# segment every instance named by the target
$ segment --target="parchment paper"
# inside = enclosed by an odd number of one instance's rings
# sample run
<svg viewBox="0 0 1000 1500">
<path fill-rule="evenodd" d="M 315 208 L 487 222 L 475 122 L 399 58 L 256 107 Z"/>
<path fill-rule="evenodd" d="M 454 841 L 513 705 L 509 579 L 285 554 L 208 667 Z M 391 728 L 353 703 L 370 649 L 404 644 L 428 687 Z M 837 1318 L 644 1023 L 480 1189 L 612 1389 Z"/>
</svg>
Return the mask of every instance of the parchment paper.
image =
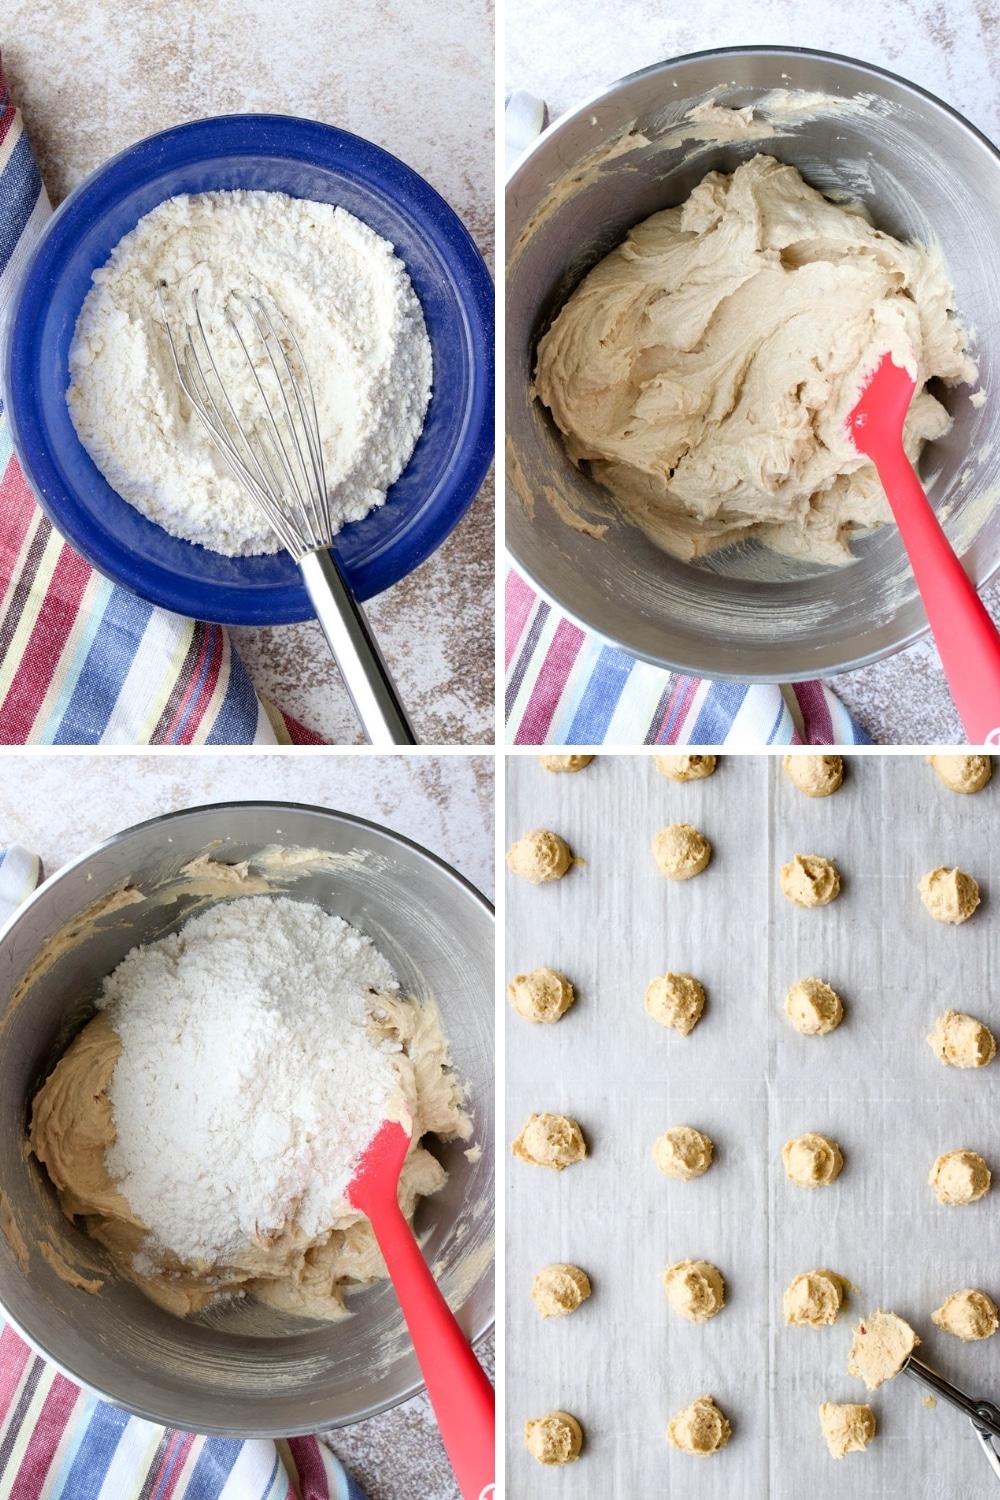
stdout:
<svg viewBox="0 0 1000 1500">
<path fill-rule="evenodd" d="M 973 797 L 948 792 L 921 755 L 854 756 L 834 797 L 809 800 L 783 775 L 780 756 L 725 756 L 710 780 L 678 786 L 657 773 L 651 756 L 603 755 L 577 775 L 544 773 L 535 757 L 507 757 L 508 843 L 532 827 L 554 828 L 586 862 L 555 884 L 532 888 L 507 872 L 507 977 L 545 963 L 565 971 L 577 988 L 578 1002 L 556 1026 L 533 1026 L 507 1013 L 507 1131 L 512 1140 L 531 1111 L 568 1112 L 582 1123 L 591 1155 L 559 1175 L 507 1158 L 507 1349 L 508 1492 L 510 1500 L 747 1497 L 986 1500 L 1000 1491 L 964 1416 L 944 1404 L 924 1406 L 922 1387 L 903 1376 L 871 1395 L 845 1371 L 853 1321 L 878 1306 L 906 1316 L 921 1336 L 923 1358 L 971 1394 L 1000 1402 L 1000 1336 L 968 1345 L 934 1327 L 929 1316 L 951 1291 L 975 1285 L 1000 1301 L 1000 1180 L 978 1205 L 940 1207 L 926 1179 L 936 1156 L 950 1149 L 975 1148 L 1000 1175 L 1000 1057 L 984 1070 L 943 1068 L 923 1039 L 949 1006 L 981 1017 L 1000 1036 L 997 924 L 1000 920 L 1000 776 Z M 796 1274 L 827 1265 L 861 1289 L 830 1329 L 786 1328 L 781 1293 Z M 667 1263 L 689 1257 L 711 1260 L 726 1278 L 726 1307 L 706 1325 L 689 1325 L 670 1311 L 658 1276 Z M 643 1010 L 646 983 L 670 969 L 700 977 L 709 997 L 702 1020 L 687 1039 L 660 1027 Z M 664 1442 L 669 1417 L 703 1393 L 712 1394 L 733 1425 L 730 1445 L 708 1460 L 678 1454 Z M 984 904 L 958 929 L 935 923 L 923 909 L 916 883 L 929 868 L 958 864 L 978 878 Z M 522 1449 L 523 1421 L 562 1406 L 580 1419 L 587 1439 L 580 1461 L 559 1471 L 541 1469 Z M 660 877 L 648 851 L 654 833 L 675 820 L 695 823 L 714 845 L 705 874 L 680 884 Z M 713 1137 L 717 1158 L 706 1176 L 686 1184 L 665 1178 L 652 1163 L 652 1142 L 671 1124 L 692 1124 Z M 846 1165 L 835 1185 L 808 1191 L 788 1182 L 779 1157 L 784 1141 L 811 1130 L 839 1141 Z M 542 1322 L 528 1296 L 534 1274 L 549 1261 L 579 1263 L 593 1278 L 594 1296 L 570 1317 Z M 843 892 L 830 907 L 801 911 L 780 894 L 778 868 L 796 853 L 817 853 L 837 861 Z M 789 985 L 808 975 L 827 980 L 844 999 L 845 1022 L 828 1037 L 800 1037 L 782 1010 Z M 871 1401 L 879 1431 L 868 1452 L 833 1461 L 819 1432 L 821 1401 Z"/>
</svg>

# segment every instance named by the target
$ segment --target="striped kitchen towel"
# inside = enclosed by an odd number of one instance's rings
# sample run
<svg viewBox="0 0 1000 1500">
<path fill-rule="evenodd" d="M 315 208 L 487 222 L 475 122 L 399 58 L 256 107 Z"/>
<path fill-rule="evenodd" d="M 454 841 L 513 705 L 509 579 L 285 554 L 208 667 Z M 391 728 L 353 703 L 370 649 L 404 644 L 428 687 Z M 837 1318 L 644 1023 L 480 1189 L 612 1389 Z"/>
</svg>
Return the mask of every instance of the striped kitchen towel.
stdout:
<svg viewBox="0 0 1000 1500">
<path fill-rule="evenodd" d="M 366 1500 L 332 1453 L 313 1437 L 273 1441 L 205 1437 L 174 1430 L 131 1416 L 81 1389 L 32 1351 L 10 1325 L 0 1320 L 0 1500 Z"/>
<path fill-rule="evenodd" d="M 636 660 L 596 635 L 586 633 L 543 600 L 512 567 L 506 578 L 506 742 L 516 745 L 661 745 L 728 746 L 868 744 L 868 737 L 840 701 L 819 680 L 785 686 L 708 681 L 673 673 Z"/>
<path fill-rule="evenodd" d="M 133 1417 L 77 1386 L 44 1360 L 0 1316 L 0 1500 L 365 1500 L 364 1494 L 345 1472 L 337 1458 L 315 1437 L 253 1441 L 197 1436 Z M 0 926 L 36 887 L 42 874 L 39 858 L 17 845 L 0 850 Z"/>
<path fill-rule="evenodd" d="M 539 597 L 513 568 L 506 580 L 506 737 L 509 744 L 623 745 L 658 744 L 758 746 L 789 744 L 868 744 L 870 740 L 842 703 L 818 680 L 786 686 L 712 682 L 665 671 L 632 658 L 597 635 L 584 632 Z M 545 104 L 520 90 L 506 95 L 505 130 L 508 169 L 542 129 Z"/>
<path fill-rule="evenodd" d="M 156 608 L 97 574 L 62 540 L 36 504 L 13 452 L 8 422 L 0 400 L 0 744 L 262 744 L 321 743 L 320 738 L 259 699 L 223 628 L 181 618 Z M 10 99 L 0 64 L 0 334 L 28 254 L 51 211 L 20 115 Z"/>
</svg>

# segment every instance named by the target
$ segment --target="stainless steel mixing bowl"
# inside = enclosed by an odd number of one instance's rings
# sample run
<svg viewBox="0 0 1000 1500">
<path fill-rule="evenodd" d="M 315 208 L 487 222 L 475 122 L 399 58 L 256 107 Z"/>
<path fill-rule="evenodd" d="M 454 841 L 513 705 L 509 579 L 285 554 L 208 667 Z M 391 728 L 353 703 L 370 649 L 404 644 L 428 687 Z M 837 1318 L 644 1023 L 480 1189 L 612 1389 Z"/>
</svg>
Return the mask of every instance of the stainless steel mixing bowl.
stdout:
<svg viewBox="0 0 1000 1500">
<path fill-rule="evenodd" d="M 421 1388 L 419 1372 L 391 1283 L 381 1282 L 348 1299 L 354 1316 L 337 1324 L 294 1318 L 239 1301 L 188 1320 L 169 1315 L 118 1274 L 100 1248 L 62 1215 L 47 1175 L 25 1148 L 32 1095 L 91 1012 L 103 980 L 131 947 L 177 929 L 195 905 L 190 893 L 165 903 L 161 884 L 190 860 L 205 853 L 228 864 L 252 857 L 271 844 L 323 850 L 344 857 L 337 872 L 312 873 L 287 885 L 286 895 L 315 902 L 364 930 L 389 959 L 404 989 L 418 999 L 433 998 L 439 1008 L 457 1072 L 466 1084 L 481 1158 L 468 1160 L 469 1141 L 442 1145 L 440 1154 L 449 1174 L 447 1186 L 417 1210 L 424 1251 L 466 1334 L 475 1341 L 492 1323 L 494 950 L 492 910 L 480 894 L 444 863 L 399 835 L 341 813 L 291 804 L 235 803 L 178 812 L 122 832 L 47 881 L 0 934 L 0 1190 L 17 1229 L 0 1235 L 0 1303 L 12 1322 L 37 1349 L 74 1379 L 135 1414 L 188 1430 L 244 1436 L 294 1435 L 355 1421 L 393 1405 Z M 52 961 L 50 939 L 78 927 L 83 911 L 127 883 L 148 898 L 102 917 L 83 940 Z M 53 1244 L 71 1265 L 93 1265 L 107 1282 L 95 1296 L 66 1285 L 37 1250 L 41 1240 Z"/>
<path fill-rule="evenodd" d="M 818 52 L 762 47 L 702 53 L 666 62 L 625 78 L 556 123 L 518 167 L 507 192 L 506 382 L 508 449 L 507 543 L 517 564 L 542 593 L 573 618 L 649 662 L 710 677 L 782 681 L 847 670 L 896 651 L 927 631 L 926 621 L 896 529 L 890 525 L 855 541 L 856 563 L 842 568 L 816 567 L 784 559 L 754 543 L 732 547 L 689 565 L 669 557 L 623 519 L 604 490 L 570 464 L 554 424 L 530 392 L 538 339 L 585 273 L 647 215 L 682 202 L 709 170 L 731 171 L 760 150 L 796 167 L 813 187 L 864 204 L 875 225 L 898 237 L 940 244 L 989 400 L 977 410 L 966 387 L 938 392 L 955 420 L 949 435 L 925 449 L 920 476 L 969 572 L 981 587 L 1000 568 L 1000 491 L 995 474 L 1000 425 L 1000 349 L 998 345 L 997 248 L 1000 243 L 1000 153 L 952 109 L 908 82 L 862 63 Z M 760 134 L 724 143 L 692 139 L 683 117 L 708 96 L 731 109 L 758 104 L 772 90 L 815 92 L 833 102 L 814 104 L 805 120 L 764 105 Z M 602 540 L 566 524 L 567 510 L 589 525 L 608 527 Z"/>
</svg>

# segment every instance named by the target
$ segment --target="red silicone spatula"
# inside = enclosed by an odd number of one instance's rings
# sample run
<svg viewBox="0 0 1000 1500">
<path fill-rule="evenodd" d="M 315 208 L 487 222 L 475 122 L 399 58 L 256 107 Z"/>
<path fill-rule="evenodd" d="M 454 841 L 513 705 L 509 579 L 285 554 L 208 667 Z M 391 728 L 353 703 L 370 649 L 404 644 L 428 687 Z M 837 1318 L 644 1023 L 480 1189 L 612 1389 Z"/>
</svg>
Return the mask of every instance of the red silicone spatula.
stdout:
<svg viewBox="0 0 1000 1500">
<path fill-rule="evenodd" d="M 902 445 L 903 422 L 916 386 L 913 378 L 886 353 L 847 419 L 848 432 L 856 448 L 874 462 L 909 558 L 951 693 L 971 745 L 1000 745 L 1000 636 L 942 529 Z"/>
<path fill-rule="evenodd" d="M 361 1157 L 345 1194 L 351 1203 L 368 1216 L 402 1308 L 446 1450 L 464 1500 L 492 1500 L 495 1465 L 495 1402 L 492 1388 L 439 1289 L 397 1201 L 399 1175 L 410 1144 L 412 1123 L 385 1120 Z"/>
</svg>

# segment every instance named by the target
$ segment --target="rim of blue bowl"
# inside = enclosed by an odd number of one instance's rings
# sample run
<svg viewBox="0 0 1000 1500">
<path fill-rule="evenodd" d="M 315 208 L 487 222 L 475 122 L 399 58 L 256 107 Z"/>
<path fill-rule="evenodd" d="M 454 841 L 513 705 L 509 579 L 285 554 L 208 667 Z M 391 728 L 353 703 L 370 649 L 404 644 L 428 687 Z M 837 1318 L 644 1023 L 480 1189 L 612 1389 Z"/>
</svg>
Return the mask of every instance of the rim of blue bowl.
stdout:
<svg viewBox="0 0 1000 1500">
<path fill-rule="evenodd" d="M 108 160 L 73 190 L 51 217 L 27 261 L 13 301 L 3 356 L 3 383 L 14 448 L 34 494 L 57 530 L 94 569 L 153 604 L 186 616 L 226 625 L 274 625 L 310 619 L 314 613 L 294 562 L 284 553 L 252 558 L 228 558 L 169 535 L 117 495 L 79 446 L 93 473 L 91 493 L 130 513 L 119 517 L 127 529 L 161 551 L 192 548 L 215 576 L 193 577 L 140 554 L 111 526 L 102 526 L 67 481 L 49 443 L 41 396 L 47 374 L 40 366 L 40 338 L 65 261 L 90 223 L 113 208 L 126 187 L 217 156 L 294 160 L 315 171 L 334 171 L 362 192 L 374 191 L 433 253 L 454 305 L 455 325 L 464 346 L 468 388 L 447 465 L 401 526 L 393 495 L 418 463 L 423 434 L 407 467 L 382 506 L 340 532 L 333 548 L 357 599 L 367 599 L 398 582 L 428 558 L 458 524 L 483 482 L 494 452 L 494 289 L 482 255 L 458 215 L 426 180 L 393 155 L 361 137 L 320 122 L 289 115 L 235 114 L 188 122 L 142 139 Z M 442 374 L 436 365 L 425 433 L 430 424 Z M 425 303 L 413 269 L 402 254 L 419 299 Z M 61 398 L 68 383 L 68 370 L 58 371 Z"/>
</svg>

